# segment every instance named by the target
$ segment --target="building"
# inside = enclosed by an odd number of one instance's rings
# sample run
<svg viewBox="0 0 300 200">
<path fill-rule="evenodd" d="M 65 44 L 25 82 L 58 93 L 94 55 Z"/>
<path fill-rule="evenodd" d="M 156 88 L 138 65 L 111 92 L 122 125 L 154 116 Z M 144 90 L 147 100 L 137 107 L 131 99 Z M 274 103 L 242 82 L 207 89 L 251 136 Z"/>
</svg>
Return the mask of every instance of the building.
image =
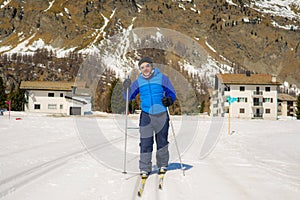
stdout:
<svg viewBox="0 0 300 200">
<path fill-rule="evenodd" d="M 212 116 L 224 116 L 230 111 L 230 117 L 239 118 L 258 119 L 277 119 L 277 95 L 278 87 L 280 83 L 276 81 L 276 77 L 266 74 L 251 74 L 248 70 L 245 74 L 217 74 L 215 80 L 215 86 L 211 100 L 211 104 L 210 108 Z M 237 101 L 229 104 L 226 97 L 236 98 Z"/>
<path fill-rule="evenodd" d="M 285 116 L 292 116 L 292 117 L 296 116 L 296 107 L 297 99 L 289 94 L 279 93 L 278 96 L 278 115 Z"/>
<path fill-rule="evenodd" d="M 25 89 L 25 95 L 26 103 L 24 108 L 25 112 L 47 113 L 51 114 L 72 115 L 83 115 L 88 112 L 91 112 L 91 99 L 89 95 L 83 95 L 76 92 L 77 88 L 73 82 L 66 82 L 30 81 L 21 81 L 20 89 Z"/>
</svg>

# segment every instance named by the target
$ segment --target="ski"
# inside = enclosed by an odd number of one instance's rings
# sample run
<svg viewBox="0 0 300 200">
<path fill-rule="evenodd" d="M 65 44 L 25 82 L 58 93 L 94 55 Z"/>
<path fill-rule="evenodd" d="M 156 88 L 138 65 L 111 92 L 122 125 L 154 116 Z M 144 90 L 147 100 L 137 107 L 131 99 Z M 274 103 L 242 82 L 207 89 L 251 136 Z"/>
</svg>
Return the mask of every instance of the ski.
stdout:
<svg viewBox="0 0 300 200">
<path fill-rule="evenodd" d="M 142 196 L 146 182 L 146 181 L 148 177 L 149 176 L 141 176 L 141 181 L 139 186 L 138 195 L 140 198 Z"/>
<path fill-rule="evenodd" d="M 163 189 L 163 185 L 164 179 L 166 173 L 166 169 L 165 168 L 161 168 L 159 171 L 158 175 L 159 175 L 158 187 L 161 191 Z"/>
</svg>

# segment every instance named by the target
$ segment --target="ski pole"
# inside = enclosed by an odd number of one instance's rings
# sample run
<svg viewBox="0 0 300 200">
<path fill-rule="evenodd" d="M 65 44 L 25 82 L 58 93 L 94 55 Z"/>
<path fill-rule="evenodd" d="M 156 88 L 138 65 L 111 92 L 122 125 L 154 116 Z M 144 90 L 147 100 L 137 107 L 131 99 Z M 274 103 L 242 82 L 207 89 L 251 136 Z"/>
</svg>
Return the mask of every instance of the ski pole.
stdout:
<svg viewBox="0 0 300 200">
<path fill-rule="evenodd" d="M 125 115 L 126 113 L 125 120 L 125 142 L 124 149 L 125 147 L 124 152 L 124 169 L 123 173 L 125 174 L 127 173 L 126 169 L 126 165 L 127 159 L 126 161 L 127 157 L 126 159 L 127 153 L 127 129 L 128 113 L 128 103 L 129 93 L 128 95 L 129 91 L 129 88 L 126 88 L 126 106 Z"/>
<path fill-rule="evenodd" d="M 183 174 L 183 176 L 185 176 L 185 172 L 182 161 L 178 146 L 176 138 L 174 129 L 172 120 L 170 114 L 169 109 L 167 106 L 167 110 L 170 120 L 170 121 L 172 132 L 174 139 L 175 144 L 177 151 L 181 167 Z"/>
</svg>

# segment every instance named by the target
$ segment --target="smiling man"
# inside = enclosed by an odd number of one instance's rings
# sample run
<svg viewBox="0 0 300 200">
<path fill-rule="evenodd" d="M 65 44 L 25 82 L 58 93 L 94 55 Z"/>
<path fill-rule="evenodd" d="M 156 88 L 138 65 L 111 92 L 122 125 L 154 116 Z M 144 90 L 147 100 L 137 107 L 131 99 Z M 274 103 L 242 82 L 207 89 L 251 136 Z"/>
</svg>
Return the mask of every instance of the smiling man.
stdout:
<svg viewBox="0 0 300 200">
<path fill-rule="evenodd" d="M 154 67 L 152 59 L 148 57 L 144 57 L 139 61 L 138 65 L 141 72 L 139 77 L 131 84 L 131 79 L 126 79 L 123 84 L 125 89 L 129 88 L 129 100 L 133 100 L 140 93 L 141 106 L 142 111 L 140 117 L 139 127 L 140 133 L 140 154 L 139 169 L 143 178 L 147 178 L 152 169 L 152 160 L 151 162 L 154 140 L 155 139 L 157 148 L 156 155 L 156 161 L 159 169 L 159 173 L 165 173 L 166 171 L 169 159 L 168 143 L 169 117 L 167 110 L 167 107 L 173 104 L 176 99 L 176 93 L 172 84 L 167 76 L 161 73 L 159 69 Z"/>
</svg>

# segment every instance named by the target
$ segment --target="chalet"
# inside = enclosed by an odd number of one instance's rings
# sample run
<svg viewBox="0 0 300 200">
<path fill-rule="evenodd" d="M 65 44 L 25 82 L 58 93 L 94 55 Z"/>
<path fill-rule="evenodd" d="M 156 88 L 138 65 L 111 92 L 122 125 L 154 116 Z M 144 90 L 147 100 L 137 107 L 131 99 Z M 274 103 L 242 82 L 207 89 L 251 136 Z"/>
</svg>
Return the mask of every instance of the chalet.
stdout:
<svg viewBox="0 0 300 200">
<path fill-rule="evenodd" d="M 245 74 L 217 74 L 215 78 L 215 87 L 211 99 L 211 106 L 210 108 L 212 116 L 225 116 L 226 113 L 230 112 L 230 116 L 235 118 L 262 119 L 277 119 L 278 114 L 277 111 L 277 95 L 278 87 L 280 83 L 276 81 L 276 77 L 271 75 L 265 74 L 251 74 L 248 70 Z M 236 102 L 228 103 L 228 96 L 236 100 Z"/>
<path fill-rule="evenodd" d="M 25 96 L 26 102 L 24 110 L 26 112 L 47 113 L 51 114 L 74 115 L 83 115 L 87 112 L 91 111 L 90 95 L 84 95 L 76 93 L 77 88 L 73 82 L 66 82 L 30 81 L 21 81 L 20 89 L 25 89 Z"/>
<path fill-rule="evenodd" d="M 296 106 L 296 98 L 288 94 L 280 93 L 278 95 L 278 115 L 285 116 L 290 116 L 294 117 L 295 116 Z"/>
</svg>

